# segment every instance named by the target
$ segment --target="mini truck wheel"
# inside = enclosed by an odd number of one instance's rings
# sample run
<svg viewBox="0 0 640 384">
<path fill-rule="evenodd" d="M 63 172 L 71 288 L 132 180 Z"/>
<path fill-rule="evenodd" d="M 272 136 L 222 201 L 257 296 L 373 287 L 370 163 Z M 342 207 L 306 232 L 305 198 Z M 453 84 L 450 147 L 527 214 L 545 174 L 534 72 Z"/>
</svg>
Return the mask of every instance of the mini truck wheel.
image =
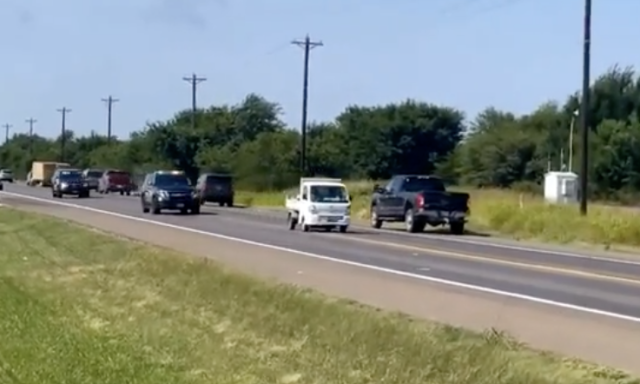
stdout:
<svg viewBox="0 0 640 384">
<path fill-rule="evenodd" d="M 289 211 L 287 218 L 287 223 L 289 230 L 295 230 L 295 229 L 297 225 L 297 215 L 293 214 L 290 212 Z"/>
</svg>

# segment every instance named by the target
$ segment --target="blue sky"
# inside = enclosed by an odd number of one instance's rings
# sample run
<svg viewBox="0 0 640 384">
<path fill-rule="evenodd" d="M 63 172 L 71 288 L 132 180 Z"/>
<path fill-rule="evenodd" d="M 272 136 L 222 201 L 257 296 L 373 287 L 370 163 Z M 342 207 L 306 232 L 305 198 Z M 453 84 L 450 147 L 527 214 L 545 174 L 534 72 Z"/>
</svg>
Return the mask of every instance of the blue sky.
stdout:
<svg viewBox="0 0 640 384">
<path fill-rule="evenodd" d="M 581 44 L 583 0 L 145 0 L 3 0 L 3 10 L 0 14 L 0 45 L 3 49 L 0 65 L 0 123 L 13 123 L 15 132 L 28 130 L 24 119 L 32 116 L 38 120 L 35 130 L 50 137 L 59 132 L 60 116 L 55 110 L 65 105 L 74 111 L 68 116 L 68 128 L 82 134 L 105 131 L 106 109 L 100 99 L 111 94 L 121 100 L 114 108 L 114 132 L 122 138 L 143 127 L 146 121 L 161 120 L 190 105 L 190 86 L 180 78 L 193 72 L 209 78 L 199 89 L 199 105 L 238 102 L 248 93 L 255 92 L 283 105 L 285 122 L 299 126 L 303 51 L 288 42 L 308 34 L 326 45 L 311 52 L 310 120 L 330 120 L 349 104 L 379 104 L 411 98 L 458 107 L 471 116 L 489 105 L 523 114 L 549 99 L 563 99 L 580 86 Z M 594 1 L 593 75 L 599 74 L 615 63 L 634 65 L 640 63 L 640 51 L 631 45 L 640 33 L 640 2 L 631 0 Z"/>
</svg>

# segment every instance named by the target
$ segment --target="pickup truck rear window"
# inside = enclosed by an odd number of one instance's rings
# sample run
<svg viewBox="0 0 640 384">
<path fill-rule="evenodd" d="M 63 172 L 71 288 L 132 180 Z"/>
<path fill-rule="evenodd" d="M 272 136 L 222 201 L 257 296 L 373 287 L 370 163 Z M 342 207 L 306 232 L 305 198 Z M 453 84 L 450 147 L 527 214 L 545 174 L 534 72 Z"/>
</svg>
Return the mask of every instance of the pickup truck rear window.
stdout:
<svg viewBox="0 0 640 384">
<path fill-rule="evenodd" d="M 444 184 L 441 180 L 436 178 L 416 177 L 410 177 L 406 178 L 402 186 L 402 190 L 408 192 L 435 191 L 440 192 L 444 192 L 445 188 Z"/>
</svg>

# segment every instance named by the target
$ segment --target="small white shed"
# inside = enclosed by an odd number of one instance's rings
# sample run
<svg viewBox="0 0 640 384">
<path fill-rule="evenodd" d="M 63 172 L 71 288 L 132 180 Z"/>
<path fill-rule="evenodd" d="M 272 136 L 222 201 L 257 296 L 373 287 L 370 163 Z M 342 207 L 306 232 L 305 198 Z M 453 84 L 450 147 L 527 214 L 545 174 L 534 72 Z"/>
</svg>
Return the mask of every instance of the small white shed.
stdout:
<svg viewBox="0 0 640 384">
<path fill-rule="evenodd" d="M 564 204 L 577 202 L 579 198 L 578 175 L 572 172 L 563 172 L 553 171 L 545 174 L 544 185 L 544 197 L 547 202 Z"/>
</svg>

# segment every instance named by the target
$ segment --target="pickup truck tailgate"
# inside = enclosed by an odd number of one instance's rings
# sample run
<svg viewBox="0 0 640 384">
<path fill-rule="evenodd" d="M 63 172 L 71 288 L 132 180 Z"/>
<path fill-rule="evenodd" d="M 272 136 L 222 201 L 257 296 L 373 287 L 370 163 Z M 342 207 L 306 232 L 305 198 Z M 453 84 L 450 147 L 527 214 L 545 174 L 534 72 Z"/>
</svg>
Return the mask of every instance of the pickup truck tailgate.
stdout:
<svg viewBox="0 0 640 384">
<path fill-rule="evenodd" d="M 468 206 L 470 196 L 466 193 L 452 192 L 426 191 L 422 193 L 424 200 L 423 209 L 430 210 L 437 210 L 453 212 L 467 212 L 469 207 Z"/>
</svg>

